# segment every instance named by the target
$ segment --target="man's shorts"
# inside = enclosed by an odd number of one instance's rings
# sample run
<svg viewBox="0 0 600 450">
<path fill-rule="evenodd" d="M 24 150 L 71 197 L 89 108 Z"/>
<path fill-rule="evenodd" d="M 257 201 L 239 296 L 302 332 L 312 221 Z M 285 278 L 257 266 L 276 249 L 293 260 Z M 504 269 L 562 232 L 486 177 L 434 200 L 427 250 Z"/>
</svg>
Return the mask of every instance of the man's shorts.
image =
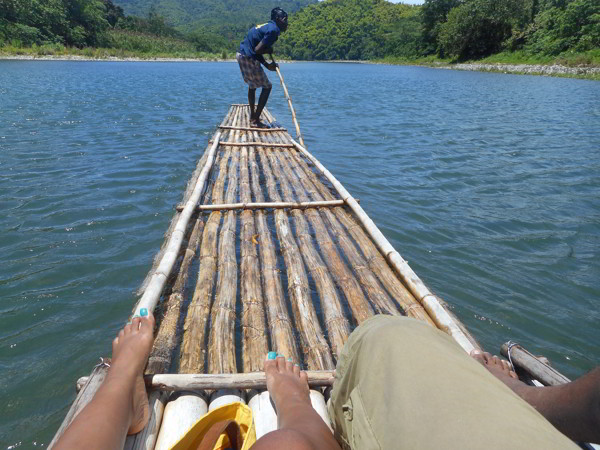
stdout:
<svg viewBox="0 0 600 450">
<path fill-rule="evenodd" d="M 238 52 L 236 56 L 244 81 L 247 83 L 250 89 L 265 88 L 270 89 L 272 86 L 259 61 L 241 54 Z"/>
</svg>

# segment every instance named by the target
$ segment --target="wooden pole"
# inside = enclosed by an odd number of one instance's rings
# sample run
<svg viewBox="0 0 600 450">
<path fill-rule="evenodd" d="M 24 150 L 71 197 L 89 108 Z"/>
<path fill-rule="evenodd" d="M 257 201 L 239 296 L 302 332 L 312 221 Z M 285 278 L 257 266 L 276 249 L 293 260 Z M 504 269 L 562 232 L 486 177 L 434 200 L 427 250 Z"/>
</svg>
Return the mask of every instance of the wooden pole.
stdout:
<svg viewBox="0 0 600 450">
<path fill-rule="evenodd" d="M 331 173 L 311 154 L 300 144 L 291 139 L 297 149 L 315 165 L 331 183 L 355 214 L 357 218 L 390 264 L 415 297 L 423 306 L 435 323 L 437 327 L 452 336 L 468 354 L 478 346 L 461 329 L 453 318 L 447 312 L 436 298 L 393 247 L 356 201 Z"/>
<path fill-rule="evenodd" d="M 292 116 L 296 130 L 297 138 L 304 147 L 304 142 L 296 116 L 296 114 L 292 102 L 291 97 L 290 97 L 282 75 L 278 66 L 276 69 L 278 75 L 286 97 Z M 272 54 L 271 56 L 272 60 L 273 58 Z"/>
<path fill-rule="evenodd" d="M 337 214 L 346 214 L 343 208 L 330 209 L 320 210 L 328 224 L 328 228 L 337 240 L 352 267 L 353 271 L 372 304 L 377 313 L 381 313 L 395 315 L 399 315 L 401 312 L 389 296 L 376 277 L 361 253 L 350 239 L 347 232 L 341 225 L 336 217 Z M 304 183 L 311 183 L 319 190 L 313 194 L 317 198 L 321 198 L 325 195 L 330 195 L 328 188 L 323 185 L 309 168 L 302 164 L 304 161 L 298 156 L 294 154 L 293 163 L 295 168 L 301 179 Z M 359 324 L 363 321 L 359 318 L 357 318 Z"/>
<path fill-rule="evenodd" d="M 227 389 L 248 389 L 263 390 L 267 388 L 266 382 L 265 372 L 248 372 L 250 373 L 192 374 L 160 374 L 146 375 L 144 378 L 147 388 L 151 390 L 172 391 L 197 391 Z M 324 387 L 333 385 L 334 379 L 334 371 L 330 370 L 325 370 L 321 371 L 306 371 L 308 378 L 309 387 Z"/>
<path fill-rule="evenodd" d="M 327 268 L 314 244 L 312 236 L 309 229 L 309 225 L 303 212 L 299 210 L 292 210 L 291 214 L 294 219 L 296 237 L 302 258 L 314 281 L 321 300 L 321 307 L 328 332 L 329 341 L 334 355 L 339 355 L 350 333 L 350 328 L 342 308 L 341 301 L 334 283 Z M 272 170 L 278 174 L 279 185 L 286 200 L 292 200 L 294 195 L 289 180 L 290 175 L 280 163 L 281 155 L 270 152 L 266 152 L 271 165 Z"/>
<path fill-rule="evenodd" d="M 502 345 L 501 350 L 501 354 L 510 360 L 515 367 L 524 371 L 532 378 L 539 381 L 546 386 L 556 386 L 572 381 L 552 367 L 545 363 L 525 349 L 519 345 L 510 342 Z"/>
<path fill-rule="evenodd" d="M 198 205 L 198 210 L 203 211 L 211 211 L 242 210 L 273 209 L 298 209 L 317 208 L 343 206 L 346 203 L 342 200 L 333 200 L 331 201 L 317 201 L 295 202 L 249 202 L 229 204 L 203 205 Z M 178 210 L 184 208 L 177 206 Z M 246 147 L 246 154 L 248 153 L 248 149 Z"/>
<path fill-rule="evenodd" d="M 241 127 L 225 126 L 222 125 L 218 127 L 221 129 L 233 130 L 248 131 L 260 131 L 261 133 L 268 132 L 287 131 L 287 129 L 285 128 L 259 128 L 244 126 Z"/>
<path fill-rule="evenodd" d="M 291 232 L 291 227 L 287 213 L 283 210 L 275 210 L 275 217 L 276 228 L 281 250 L 285 261 L 288 280 L 288 287 L 290 299 L 294 313 L 296 326 L 301 332 L 302 349 L 305 355 L 305 361 L 308 367 L 314 370 L 333 369 L 334 364 L 329 347 L 324 337 L 310 294 L 306 272 L 298 246 Z M 258 153 L 265 178 L 267 190 L 271 199 L 281 201 L 266 153 L 269 151 L 262 151 Z"/>
<path fill-rule="evenodd" d="M 233 373 L 237 371 L 236 365 L 235 342 L 235 317 L 237 293 L 237 282 L 238 278 L 237 269 L 236 242 L 236 215 L 234 211 L 229 211 L 225 215 L 220 232 L 218 254 L 218 268 L 217 283 L 214 303 L 211 312 L 211 320 L 208 351 L 208 372 L 213 373 Z M 233 152 L 225 146 L 227 152 L 231 152 L 232 156 L 227 175 L 227 184 L 226 203 L 235 203 L 238 185 L 239 152 Z M 241 116 L 241 111 L 237 114 L 236 119 L 239 123 Z M 240 135 L 237 129 L 235 132 L 236 138 Z"/>
<path fill-rule="evenodd" d="M 406 289 L 394 274 L 388 264 L 384 259 L 360 226 L 354 226 L 350 229 L 343 228 L 343 223 L 356 225 L 350 218 L 344 208 L 335 208 L 331 210 L 321 210 L 329 222 L 330 228 L 336 236 L 349 261 L 354 264 L 354 270 L 362 286 L 369 295 L 369 298 L 378 312 L 395 315 L 403 313 L 434 325 L 431 319 L 422 307 Z M 307 188 L 316 198 L 329 200 L 334 198 L 329 188 L 322 183 L 300 154 L 292 153 L 292 160 L 299 175 L 305 184 L 311 182 L 316 189 Z M 351 234 L 359 248 L 354 245 L 347 234 Z M 390 292 L 392 298 L 387 294 L 386 290 Z"/>
<path fill-rule="evenodd" d="M 207 337 L 205 332 L 212 304 L 212 297 L 216 274 L 217 252 L 217 235 L 222 216 L 219 211 L 215 211 L 209 216 L 204 229 L 200 251 L 200 258 L 199 271 L 195 291 L 185 319 L 183 342 L 181 348 L 180 364 L 179 371 L 183 373 L 205 372 L 205 354 Z M 220 156 L 219 172 L 212 191 L 212 201 L 218 203 L 222 202 L 226 174 L 229 155 L 225 154 Z"/>
<path fill-rule="evenodd" d="M 241 213 L 241 285 L 243 352 L 243 372 L 263 370 L 263 362 L 268 350 L 266 331 L 264 301 L 263 292 L 261 286 L 261 273 L 257 248 L 258 244 L 254 218 L 254 212 L 247 209 Z M 242 147 L 240 162 L 240 200 L 246 204 L 252 201 L 247 147 Z M 242 140 L 246 139 L 247 135 L 243 135 Z"/>
<path fill-rule="evenodd" d="M 295 361 L 300 361 L 297 345 L 294 335 L 294 330 L 289 315 L 277 260 L 276 249 L 268 222 L 266 212 L 259 209 L 256 213 L 257 240 L 261 261 L 261 268 L 267 317 L 270 331 L 272 350 L 291 358 Z M 255 149 L 251 147 L 248 151 L 248 159 L 252 183 L 252 190 L 257 201 L 263 203 L 264 197 L 260 183 L 259 173 L 260 169 L 257 163 Z"/>
<path fill-rule="evenodd" d="M 278 148 L 294 148 L 293 144 L 283 143 L 275 143 L 255 142 L 246 142 L 246 143 L 231 141 L 224 141 L 220 142 L 220 146 L 241 147 L 245 146 L 248 147 L 253 146 L 253 147 Z"/>
</svg>

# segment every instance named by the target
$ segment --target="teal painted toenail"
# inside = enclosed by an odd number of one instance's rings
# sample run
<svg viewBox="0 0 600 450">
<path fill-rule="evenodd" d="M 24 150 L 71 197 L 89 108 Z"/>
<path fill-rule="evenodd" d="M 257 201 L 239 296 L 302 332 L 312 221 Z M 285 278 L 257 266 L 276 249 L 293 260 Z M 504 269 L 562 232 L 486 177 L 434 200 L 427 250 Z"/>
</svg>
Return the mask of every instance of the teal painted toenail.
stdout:
<svg viewBox="0 0 600 450">
<path fill-rule="evenodd" d="M 288 358 L 287 361 L 289 362 L 293 362 L 293 359 L 292 358 Z"/>
<path fill-rule="evenodd" d="M 148 312 L 147 308 L 141 308 L 140 311 L 140 315 L 141 317 L 148 316 Z"/>
<path fill-rule="evenodd" d="M 269 359 L 267 360 L 272 360 L 276 359 L 277 355 L 276 352 L 269 352 L 267 358 Z"/>
</svg>

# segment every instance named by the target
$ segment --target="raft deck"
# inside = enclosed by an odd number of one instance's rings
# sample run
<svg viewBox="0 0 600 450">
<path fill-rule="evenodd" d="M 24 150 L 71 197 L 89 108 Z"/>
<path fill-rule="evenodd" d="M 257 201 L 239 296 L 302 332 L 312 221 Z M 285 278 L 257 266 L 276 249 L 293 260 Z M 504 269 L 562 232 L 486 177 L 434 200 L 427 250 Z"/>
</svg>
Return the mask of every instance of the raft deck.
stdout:
<svg viewBox="0 0 600 450">
<path fill-rule="evenodd" d="M 250 128 L 249 105 L 232 105 L 197 166 L 168 230 L 164 244 L 143 286 L 135 312 L 144 307 L 154 311 L 157 322 L 156 340 L 147 367 L 146 374 L 228 374 L 261 372 L 266 352 L 277 351 L 311 371 L 333 370 L 342 347 L 354 327 L 375 314 L 408 315 L 448 332 L 467 352 L 478 345 L 440 299 L 431 293 L 340 183 L 301 145 L 282 128 L 261 129 Z M 177 390 L 189 389 L 195 392 L 171 394 L 166 386 L 150 393 L 152 418 L 144 431 L 128 439 L 125 448 L 168 448 L 190 424 L 209 409 L 233 400 L 248 402 L 254 410 L 258 437 L 276 427 L 276 417 L 266 393 L 236 389 L 244 384 L 238 379 L 220 384 L 234 389 L 201 392 L 185 381 Z M 97 388 L 107 369 L 98 366 L 87 381 L 57 436 Z M 317 387 L 310 393 L 316 410 L 327 420 L 323 390 Z M 263 118 L 274 123 L 274 117 L 265 109 Z M 327 372 L 315 372 L 326 380 Z"/>
</svg>

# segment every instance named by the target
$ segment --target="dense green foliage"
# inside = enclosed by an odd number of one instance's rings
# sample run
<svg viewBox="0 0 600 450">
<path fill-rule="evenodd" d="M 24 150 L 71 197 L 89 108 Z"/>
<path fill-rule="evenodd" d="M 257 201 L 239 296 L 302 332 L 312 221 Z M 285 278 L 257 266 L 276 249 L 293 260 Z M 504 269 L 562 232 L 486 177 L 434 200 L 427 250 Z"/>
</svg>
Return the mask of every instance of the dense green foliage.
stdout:
<svg viewBox="0 0 600 450">
<path fill-rule="evenodd" d="M 271 9 L 275 6 L 280 6 L 290 14 L 307 5 L 318 2 L 315 0 L 267 0 L 130 0 L 115 0 L 116 3 L 123 7 L 126 13 L 142 17 L 147 16 L 151 8 L 155 8 L 157 13 L 165 17 L 167 22 L 179 30 L 187 32 L 201 30 L 222 36 L 229 39 L 238 40 L 251 26 L 269 21 Z"/>
<path fill-rule="evenodd" d="M 523 50 L 532 55 L 538 54 L 556 56 L 567 51 L 586 52 L 600 47 L 600 2 L 596 0 L 465 0 L 453 2 L 453 0 L 425 0 L 422 10 L 425 49 L 429 52 L 435 52 L 441 56 L 448 55 L 460 60 L 481 58 L 502 51 Z"/>
<path fill-rule="evenodd" d="M 291 17 L 289 30 L 281 37 L 276 50 L 296 59 L 305 60 L 311 59 L 320 60 L 329 60 L 334 59 L 349 60 L 382 58 L 387 55 L 416 55 L 420 34 L 420 26 L 418 14 L 419 7 L 400 4 L 395 4 L 382 0 L 330 0 L 305 8 Z"/>
<path fill-rule="evenodd" d="M 279 40 L 275 48 L 278 56 L 302 60 L 357 60 L 384 59 L 388 61 L 423 61 L 429 58 L 449 58 L 455 61 L 486 58 L 497 54 L 501 60 L 562 61 L 569 63 L 598 63 L 600 48 L 600 0 L 426 0 L 422 6 L 395 4 L 382 0 L 284 0 L 275 2 L 290 12 L 289 29 Z M 274 2 L 263 0 L 0 0 L 0 47 L 7 49 L 32 49 L 38 52 L 61 53 L 65 47 L 82 49 L 92 47 L 112 54 L 118 51 L 146 55 L 185 55 L 192 58 L 195 54 L 232 55 L 249 27 L 267 20 Z"/>
</svg>

